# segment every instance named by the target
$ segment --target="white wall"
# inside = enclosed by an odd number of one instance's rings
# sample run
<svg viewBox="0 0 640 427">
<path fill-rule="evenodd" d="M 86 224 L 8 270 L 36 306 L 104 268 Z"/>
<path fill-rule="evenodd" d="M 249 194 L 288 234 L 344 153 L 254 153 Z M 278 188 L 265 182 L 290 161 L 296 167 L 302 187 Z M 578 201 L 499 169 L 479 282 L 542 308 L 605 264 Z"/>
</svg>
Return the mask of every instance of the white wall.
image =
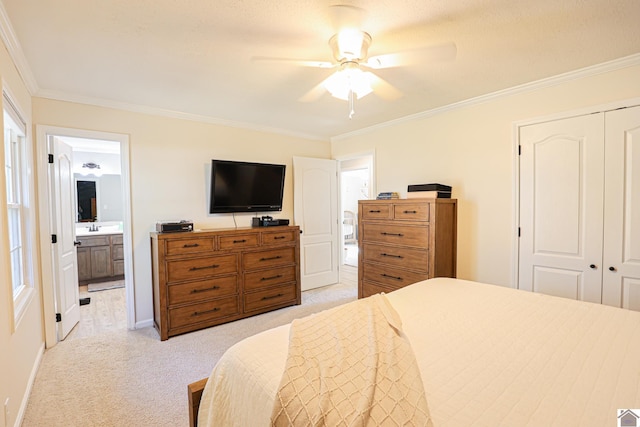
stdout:
<svg viewBox="0 0 640 427">
<path fill-rule="evenodd" d="M 44 339 L 42 325 L 39 260 L 37 246 L 32 253 L 35 269 L 33 297 L 19 322 L 13 323 L 12 290 L 10 274 L 7 212 L 5 187 L 5 175 L 4 170 L 0 174 L 0 426 L 5 426 L 4 404 L 8 398 L 8 415 L 6 425 L 13 426 L 26 406 L 27 393 L 44 346 Z M 4 46 L 0 42 L 0 77 L 5 88 L 8 89 L 27 124 L 27 139 L 31 141 L 31 113 L 32 101 L 30 95 L 17 72 L 13 63 Z M 0 153 L 0 164 L 4 165 L 4 149 Z"/>
<path fill-rule="evenodd" d="M 293 201 L 292 156 L 330 158 L 330 143 L 211 124 L 182 120 L 74 103 L 34 98 L 33 103 L 34 124 L 102 131 L 130 135 L 130 167 L 132 215 L 133 267 L 134 271 L 136 324 L 140 326 L 150 325 L 153 316 L 149 232 L 154 230 L 157 220 L 188 219 L 194 221 L 196 228 L 234 227 L 232 214 L 208 215 L 208 193 L 210 162 L 213 158 L 287 164 L 282 213 L 274 213 L 274 217 L 293 219 Z M 251 214 L 236 215 L 237 226 L 250 226 Z"/>
<path fill-rule="evenodd" d="M 375 149 L 377 191 L 396 191 L 406 195 L 407 185 L 437 182 L 453 186 L 453 197 L 458 199 L 458 277 L 503 285 L 512 285 L 512 262 L 514 235 L 514 122 L 621 100 L 640 97 L 640 66 L 636 65 L 615 71 L 599 74 L 495 99 L 479 104 L 458 108 L 435 115 L 378 127 L 367 132 L 335 139 L 332 143 L 332 156 L 336 158 Z"/>
</svg>

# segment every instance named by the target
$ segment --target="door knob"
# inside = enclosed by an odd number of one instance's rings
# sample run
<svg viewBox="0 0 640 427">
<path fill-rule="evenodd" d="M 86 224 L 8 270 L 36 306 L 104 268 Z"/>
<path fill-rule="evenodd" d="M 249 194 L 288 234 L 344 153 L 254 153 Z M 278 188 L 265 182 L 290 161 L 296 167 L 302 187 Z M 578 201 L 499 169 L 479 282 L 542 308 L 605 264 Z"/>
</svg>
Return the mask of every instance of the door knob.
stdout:
<svg viewBox="0 0 640 427">
<path fill-rule="evenodd" d="M 79 246 L 83 243 L 80 241 L 74 241 L 74 245 L 77 246 Z"/>
<path fill-rule="evenodd" d="M 596 269 L 598 267 L 594 264 L 591 264 L 589 267 L 592 269 Z"/>
<path fill-rule="evenodd" d="M 610 266 L 609 269 L 609 271 L 615 272 L 616 270 L 616 268 L 612 266 Z"/>
</svg>

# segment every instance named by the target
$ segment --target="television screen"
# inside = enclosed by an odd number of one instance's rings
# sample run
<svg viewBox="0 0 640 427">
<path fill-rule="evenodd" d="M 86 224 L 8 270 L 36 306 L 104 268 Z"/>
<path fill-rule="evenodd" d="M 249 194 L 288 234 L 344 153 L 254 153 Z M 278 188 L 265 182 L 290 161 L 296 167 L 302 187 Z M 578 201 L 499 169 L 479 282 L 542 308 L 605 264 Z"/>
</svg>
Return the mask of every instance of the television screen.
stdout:
<svg viewBox="0 0 640 427">
<path fill-rule="evenodd" d="M 220 160 L 211 160 L 211 169 L 210 213 L 253 212 L 281 211 L 285 176 L 285 165 L 243 162 Z"/>
</svg>

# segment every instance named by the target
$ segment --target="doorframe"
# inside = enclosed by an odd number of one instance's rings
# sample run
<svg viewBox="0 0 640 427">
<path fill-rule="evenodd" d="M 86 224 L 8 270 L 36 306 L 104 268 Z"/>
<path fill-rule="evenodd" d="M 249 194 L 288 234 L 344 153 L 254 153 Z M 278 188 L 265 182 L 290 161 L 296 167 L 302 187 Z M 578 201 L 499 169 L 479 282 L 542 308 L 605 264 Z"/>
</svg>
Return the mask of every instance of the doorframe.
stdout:
<svg viewBox="0 0 640 427">
<path fill-rule="evenodd" d="M 512 127 L 512 147 L 513 169 L 514 173 L 513 178 L 512 193 L 513 197 L 512 238 L 512 250 L 511 287 L 515 289 L 519 289 L 519 270 L 520 252 L 518 231 L 520 227 L 520 159 L 519 151 L 520 139 L 520 128 L 526 126 L 538 124 L 546 122 L 567 119 L 573 117 L 581 116 L 640 105 L 640 97 L 590 106 L 561 112 L 548 115 L 540 116 L 513 122 Z"/>
<path fill-rule="evenodd" d="M 371 198 L 375 198 L 376 194 L 375 165 L 376 163 L 375 150 L 361 152 L 335 157 L 338 163 L 337 171 L 338 211 L 338 218 L 341 218 L 343 210 L 342 203 L 342 162 L 358 159 L 368 159 L 369 177 L 369 190 Z M 339 249 L 341 252 L 344 245 L 344 238 L 341 227 L 339 227 Z M 339 272 L 339 278 L 342 264 L 342 253 L 340 253 Z"/>
<path fill-rule="evenodd" d="M 132 225 L 131 209 L 129 139 L 129 135 L 97 131 L 60 127 L 45 125 L 36 125 L 36 159 L 38 194 L 47 196 L 41 198 L 38 208 L 39 219 L 40 262 L 42 283 L 43 315 L 43 325 L 46 347 L 50 348 L 58 343 L 55 315 L 57 285 L 55 281 L 53 253 L 50 241 L 52 212 L 53 206 L 50 189 L 50 178 L 48 162 L 49 149 L 48 144 L 48 136 L 72 137 L 119 142 L 120 148 L 121 181 L 123 204 L 123 237 L 125 284 L 125 299 L 128 329 L 135 329 L 135 298 L 133 276 L 132 249 Z"/>
</svg>

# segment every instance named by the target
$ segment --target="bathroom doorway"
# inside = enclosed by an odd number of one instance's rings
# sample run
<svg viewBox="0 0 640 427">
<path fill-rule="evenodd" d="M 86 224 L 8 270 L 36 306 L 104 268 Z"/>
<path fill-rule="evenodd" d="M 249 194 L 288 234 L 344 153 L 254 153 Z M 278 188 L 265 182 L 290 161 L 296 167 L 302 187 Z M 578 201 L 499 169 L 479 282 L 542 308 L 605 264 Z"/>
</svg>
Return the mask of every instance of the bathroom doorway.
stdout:
<svg viewBox="0 0 640 427">
<path fill-rule="evenodd" d="M 80 310 L 80 321 L 68 335 L 65 340 L 82 338 L 112 331 L 127 329 L 123 239 L 123 204 L 120 146 L 118 142 L 94 139 L 70 137 L 57 137 L 72 148 L 76 214 L 76 233 L 78 277 Z"/>
<path fill-rule="evenodd" d="M 59 278 L 56 263 L 48 254 L 48 246 L 42 245 L 42 263 L 45 274 L 50 270 L 51 282 L 43 285 L 46 342 L 48 347 L 63 339 L 75 339 L 115 330 L 134 329 L 134 313 L 132 259 L 128 139 L 125 135 L 42 126 L 38 126 L 38 149 L 51 153 L 52 146 L 61 144 L 71 149 L 72 181 L 71 199 L 77 260 L 77 279 L 73 288 L 72 283 L 62 283 Z M 66 336 L 60 333 L 60 328 L 50 322 L 46 311 L 55 311 L 60 294 L 68 295 L 72 292 L 77 294 L 79 321 Z M 54 218 L 59 215 L 55 209 L 59 197 L 55 191 L 50 191 L 52 200 L 46 206 L 41 206 L 41 228 L 56 232 Z M 42 177 L 39 181 L 40 189 L 50 189 L 56 165 L 38 164 Z"/>
<path fill-rule="evenodd" d="M 373 182 L 373 171 L 374 157 L 372 152 L 351 157 L 339 159 L 340 181 L 341 231 L 341 279 L 354 280 L 357 284 L 358 252 L 358 201 L 370 199 L 374 193 L 372 188 Z"/>
</svg>

